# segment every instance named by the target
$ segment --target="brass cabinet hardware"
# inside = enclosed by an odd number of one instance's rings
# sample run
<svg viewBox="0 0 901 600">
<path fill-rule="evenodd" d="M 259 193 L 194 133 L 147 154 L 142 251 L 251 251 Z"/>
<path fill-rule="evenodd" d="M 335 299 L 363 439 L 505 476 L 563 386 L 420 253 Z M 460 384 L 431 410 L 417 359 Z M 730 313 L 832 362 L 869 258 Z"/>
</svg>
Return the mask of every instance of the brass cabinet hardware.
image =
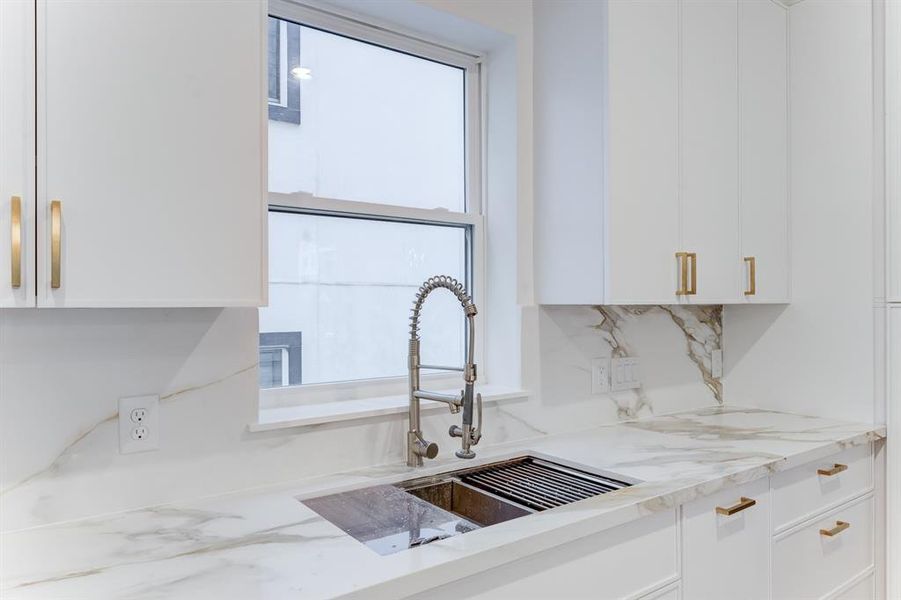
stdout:
<svg viewBox="0 0 901 600">
<path fill-rule="evenodd" d="M 729 507 L 716 507 L 716 513 L 721 515 L 730 516 L 756 505 L 756 500 L 745 497 L 741 497 L 738 503 Z"/>
<path fill-rule="evenodd" d="M 818 475 L 827 476 L 833 476 L 844 471 L 848 469 L 847 465 L 835 463 L 833 467 L 829 469 L 818 469 L 817 472 Z"/>
<path fill-rule="evenodd" d="M 756 294 L 756 258 L 752 256 L 748 257 L 744 257 L 744 261 L 748 264 L 749 272 L 749 288 L 745 290 L 744 295 L 751 296 Z"/>
<path fill-rule="evenodd" d="M 21 268 L 22 234 L 21 197 L 13 196 L 11 198 L 11 288 L 21 288 Z"/>
<path fill-rule="evenodd" d="M 697 295 L 697 254 L 693 252 L 687 254 L 689 261 L 690 261 L 691 273 L 690 280 L 691 278 L 691 284 L 689 289 L 687 293 L 689 295 Z"/>
<path fill-rule="evenodd" d="M 832 537 L 836 535 L 849 528 L 850 526 L 849 522 L 840 521 L 836 521 L 836 525 L 830 529 L 820 529 L 820 534 L 827 537 Z"/>
<path fill-rule="evenodd" d="M 695 295 L 697 292 L 697 253 L 678 252 L 674 254 L 679 261 L 679 269 L 680 287 L 676 291 L 676 295 L 682 296 L 687 295 Z"/>
<path fill-rule="evenodd" d="M 51 201 L 51 288 L 55 289 L 60 288 L 60 279 L 61 245 L 61 202 L 57 200 Z"/>
<path fill-rule="evenodd" d="M 687 295 L 689 293 L 688 288 L 688 253 L 684 252 L 676 252 L 675 255 L 679 262 L 679 279 L 680 283 L 679 287 L 676 291 L 677 296 Z"/>
</svg>

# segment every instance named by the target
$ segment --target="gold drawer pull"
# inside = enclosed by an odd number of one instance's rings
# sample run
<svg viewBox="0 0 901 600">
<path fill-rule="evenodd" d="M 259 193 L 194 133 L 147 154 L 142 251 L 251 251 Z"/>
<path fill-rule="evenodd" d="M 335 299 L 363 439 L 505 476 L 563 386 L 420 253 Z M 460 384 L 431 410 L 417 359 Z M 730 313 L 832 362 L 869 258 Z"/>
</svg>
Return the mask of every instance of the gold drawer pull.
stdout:
<svg viewBox="0 0 901 600">
<path fill-rule="evenodd" d="M 741 497 L 738 503 L 729 507 L 716 507 L 716 513 L 721 515 L 730 516 L 756 505 L 756 500 L 745 497 Z"/>
<path fill-rule="evenodd" d="M 827 537 L 832 537 L 836 535 L 849 528 L 850 526 L 849 522 L 840 521 L 836 521 L 836 525 L 831 529 L 820 529 L 820 534 Z"/>
<path fill-rule="evenodd" d="M 749 288 L 743 294 L 747 296 L 751 296 L 756 294 L 756 258 L 752 256 L 748 257 L 744 257 L 744 261 L 748 264 L 749 274 Z"/>
<path fill-rule="evenodd" d="M 21 287 L 21 268 L 22 234 L 21 197 L 13 196 L 11 198 L 11 287 L 15 289 Z"/>
<path fill-rule="evenodd" d="M 57 200 L 51 201 L 51 288 L 56 289 L 60 288 L 61 282 L 60 272 L 61 254 L 61 202 Z"/>
<path fill-rule="evenodd" d="M 816 474 L 823 476 L 833 476 L 844 471 L 848 469 L 847 465 L 835 463 L 833 467 L 829 469 L 818 469 Z"/>
</svg>

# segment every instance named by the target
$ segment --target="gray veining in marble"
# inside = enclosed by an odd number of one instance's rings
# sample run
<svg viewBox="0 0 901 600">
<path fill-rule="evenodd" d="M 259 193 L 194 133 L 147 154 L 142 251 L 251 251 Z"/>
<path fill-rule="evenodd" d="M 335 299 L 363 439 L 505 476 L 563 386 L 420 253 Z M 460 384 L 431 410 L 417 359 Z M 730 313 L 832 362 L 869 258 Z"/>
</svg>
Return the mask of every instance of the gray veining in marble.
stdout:
<svg viewBox="0 0 901 600">
<path fill-rule="evenodd" d="M 634 348 L 625 330 L 630 321 L 635 321 L 650 313 L 661 312 L 666 313 L 685 338 L 686 355 L 696 366 L 704 383 L 718 405 L 723 403 L 723 393 L 722 382 L 711 373 L 712 352 L 722 347 L 722 306 L 659 305 L 654 306 L 594 306 L 594 310 L 601 316 L 601 321 L 594 326 L 609 346 L 613 358 L 640 356 L 639 352 Z M 624 419 L 637 418 L 647 411 L 654 412 L 652 401 L 644 388 L 640 387 L 631 391 L 633 398 L 631 402 L 625 402 L 613 396 L 619 418 Z"/>
</svg>

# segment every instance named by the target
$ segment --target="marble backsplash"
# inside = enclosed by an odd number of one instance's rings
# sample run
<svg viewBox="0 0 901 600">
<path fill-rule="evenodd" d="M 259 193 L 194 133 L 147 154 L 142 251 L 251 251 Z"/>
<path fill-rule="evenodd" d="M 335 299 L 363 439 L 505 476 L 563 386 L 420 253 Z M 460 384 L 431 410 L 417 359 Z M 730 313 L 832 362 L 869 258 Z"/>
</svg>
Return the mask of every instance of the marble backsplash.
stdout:
<svg viewBox="0 0 901 600">
<path fill-rule="evenodd" d="M 542 307 L 539 316 L 539 336 L 541 341 L 540 392 L 529 404 L 510 408 L 533 423 L 542 423 L 548 432 L 553 432 L 713 405 L 724 403 L 721 381 L 711 376 L 711 353 L 722 346 L 722 306 L 597 306 L 592 307 Z M 596 395 L 591 394 L 591 361 L 595 358 L 616 358 L 628 356 L 640 357 L 641 388 Z"/>
<path fill-rule="evenodd" d="M 189 499 L 403 460 L 405 415 L 251 434 L 246 426 L 255 419 L 257 387 L 256 309 L 121 309 L 113 310 L 0 310 L 0 530 L 7 531 L 133 508 Z M 517 440 L 653 414 L 659 414 L 722 403 L 722 386 L 710 373 L 711 351 L 720 347 L 722 335 L 721 307 L 656 306 L 652 307 L 545 307 L 537 309 L 537 336 L 540 346 L 536 365 L 522 365 L 529 373 L 530 399 L 486 407 L 484 444 Z M 120 456 L 115 418 L 118 397 L 146 394 L 160 394 L 160 451 Z M 591 395 L 590 359 L 613 356 L 640 356 L 643 383 L 640 389 L 601 395 Z M 455 417 L 440 411 L 424 415 L 425 433 L 441 440 Z"/>
</svg>

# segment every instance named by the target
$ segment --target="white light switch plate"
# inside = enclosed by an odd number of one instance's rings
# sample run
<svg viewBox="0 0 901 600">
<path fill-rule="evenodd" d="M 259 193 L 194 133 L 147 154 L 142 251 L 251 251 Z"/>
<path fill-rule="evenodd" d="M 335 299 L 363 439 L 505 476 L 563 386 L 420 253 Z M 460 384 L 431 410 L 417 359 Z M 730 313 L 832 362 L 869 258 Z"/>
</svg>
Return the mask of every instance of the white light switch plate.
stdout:
<svg viewBox="0 0 901 600">
<path fill-rule="evenodd" d="M 711 373 L 712 377 L 717 378 L 721 378 L 723 375 L 723 352 L 720 348 L 712 351 L 711 356 Z"/>
<path fill-rule="evenodd" d="M 611 389 L 614 391 L 639 388 L 641 386 L 640 369 L 640 359 L 636 357 L 625 357 L 621 358 L 614 358 L 611 362 Z"/>
<path fill-rule="evenodd" d="M 155 395 L 121 398 L 119 402 L 118 424 L 120 453 L 125 454 L 157 450 L 159 446 L 159 397 Z"/>
<path fill-rule="evenodd" d="M 594 358 L 591 362 L 591 394 L 602 394 L 610 391 L 610 358 Z"/>
</svg>

